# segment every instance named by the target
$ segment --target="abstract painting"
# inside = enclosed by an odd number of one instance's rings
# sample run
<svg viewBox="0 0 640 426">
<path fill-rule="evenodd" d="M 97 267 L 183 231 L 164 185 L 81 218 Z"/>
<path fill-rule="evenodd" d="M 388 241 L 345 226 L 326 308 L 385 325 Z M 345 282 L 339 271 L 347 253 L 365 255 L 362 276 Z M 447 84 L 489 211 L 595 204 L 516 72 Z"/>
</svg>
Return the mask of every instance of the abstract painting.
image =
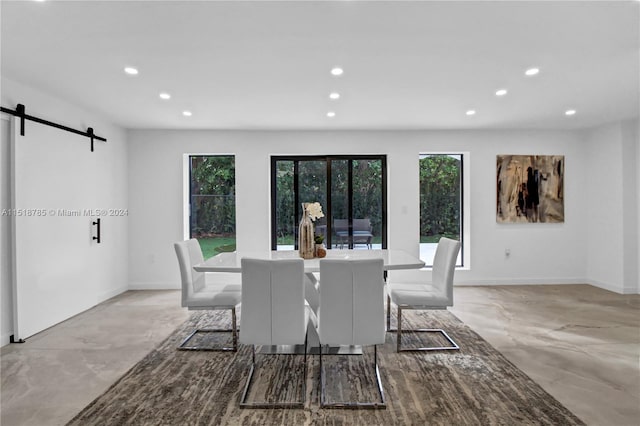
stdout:
<svg viewBox="0 0 640 426">
<path fill-rule="evenodd" d="M 497 196 L 496 217 L 497 223 L 564 223 L 564 175 L 565 163 L 563 155 L 497 155 L 496 167 Z"/>
</svg>

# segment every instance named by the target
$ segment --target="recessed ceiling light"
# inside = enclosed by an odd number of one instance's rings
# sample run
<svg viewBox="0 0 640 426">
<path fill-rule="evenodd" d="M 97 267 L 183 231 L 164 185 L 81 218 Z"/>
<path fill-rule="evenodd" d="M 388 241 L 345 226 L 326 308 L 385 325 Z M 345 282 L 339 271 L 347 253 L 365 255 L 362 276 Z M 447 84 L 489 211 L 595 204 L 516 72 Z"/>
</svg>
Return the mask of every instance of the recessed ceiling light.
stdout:
<svg viewBox="0 0 640 426">
<path fill-rule="evenodd" d="M 332 111 L 331 111 L 327 113 L 327 117 L 331 118 L 335 117 L 336 113 Z"/>
<path fill-rule="evenodd" d="M 339 67 L 333 67 L 335 68 L 331 69 L 331 74 L 335 76 L 339 76 L 343 74 L 343 69 Z"/>
<path fill-rule="evenodd" d="M 525 74 L 527 76 L 533 76 L 538 74 L 540 70 L 537 68 L 531 68 L 527 70 L 526 69 Z"/>
<path fill-rule="evenodd" d="M 333 100 L 336 100 L 340 98 L 340 94 L 336 92 L 332 92 L 334 93 L 330 93 L 329 98 Z"/>
<path fill-rule="evenodd" d="M 574 110 L 570 109 L 570 110 L 565 111 L 565 115 L 570 116 L 574 115 L 576 114 L 576 110 Z"/>
<path fill-rule="evenodd" d="M 187 117 L 188 117 L 192 116 L 192 112 L 191 111 L 185 110 L 182 114 Z"/>
<path fill-rule="evenodd" d="M 136 75 L 138 74 L 138 70 L 136 68 L 130 67 L 125 67 L 124 69 L 125 73 L 129 74 L 130 75 Z"/>
<path fill-rule="evenodd" d="M 474 110 L 468 110 L 467 112 L 466 110 L 466 115 L 471 116 L 476 114 L 476 111 Z"/>
<path fill-rule="evenodd" d="M 503 96 L 507 94 L 508 93 L 506 89 L 500 89 L 495 92 L 496 97 L 497 96 Z"/>
<path fill-rule="evenodd" d="M 159 97 L 164 100 L 169 100 L 171 97 L 172 96 L 168 93 L 164 92 L 159 94 Z"/>
</svg>

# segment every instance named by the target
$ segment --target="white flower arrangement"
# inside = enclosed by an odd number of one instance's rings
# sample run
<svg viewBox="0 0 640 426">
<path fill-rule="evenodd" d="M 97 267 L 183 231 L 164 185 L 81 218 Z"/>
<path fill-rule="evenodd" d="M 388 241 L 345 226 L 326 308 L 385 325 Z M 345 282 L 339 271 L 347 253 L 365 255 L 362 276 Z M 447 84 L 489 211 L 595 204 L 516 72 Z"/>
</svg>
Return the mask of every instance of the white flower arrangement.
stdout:
<svg viewBox="0 0 640 426">
<path fill-rule="evenodd" d="M 314 221 L 320 218 L 324 217 L 324 215 L 322 211 L 322 208 L 319 202 L 315 202 L 313 203 L 308 203 L 306 206 L 307 213 L 309 217 L 312 221 Z"/>
</svg>

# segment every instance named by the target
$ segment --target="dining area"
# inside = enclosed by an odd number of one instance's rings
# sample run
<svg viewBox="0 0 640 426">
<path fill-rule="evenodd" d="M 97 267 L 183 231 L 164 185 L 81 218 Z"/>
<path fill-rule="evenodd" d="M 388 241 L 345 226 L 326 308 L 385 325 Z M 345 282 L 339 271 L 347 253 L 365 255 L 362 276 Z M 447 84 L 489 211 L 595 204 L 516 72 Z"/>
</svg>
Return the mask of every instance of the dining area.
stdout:
<svg viewBox="0 0 640 426">
<path fill-rule="evenodd" d="M 639 418 L 640 194 L 638 2 L 322 2 L 239 2 L 187 1 L 143 2 L 24 1 L 2 2 L 2 60 L 0 148 L 0 339 L 2 366 L 0 424 L 5 425 L 320 425 L 637 424 Z M 306 202 L 319 203 L 324 210 L 301 245 L 299 222 Z M 455 267 L 445 260 L 458 249 Z"/>
<path fill-rule="evenodd" d="M 222 252 L 205 260 L 197 240 L 193 239 L 174 243 L 182 278 L 182 306 L 192 310 L 228 311 L 230 328 L 217 327 L 213 324 L 191 331 L 176 350 L 237 352 L 242 345 L 251 346 L 251 367 L 238 403 L 240 408 L 304 408 L 307 404 L 307 357 L 318 356 L 319 373 L 313 382 L 319 389 L 317 402 L 321 408 L 386 409 L 387 402 L 378 361 L 378 347 L 386 343 L 388 333 L 395 335 L 397 352 L 458 350 L 459 346 L 444 330 L 424 324 L 419 327 L 403 327 L 402 311 L 407 309 L 442 310 L 453 304 L 453 276 L 460 243 L 443 237 L 438 244 L 433 267 L 434 282 L 405 282 L 391 278 L 394 271 L 418 270 L 426 265 L 424 261 L 402 250 L 384 249 L 328 249 L 325 257 L 304 259 L 299 250 L 275 250 Z M 273 364 L 260 360 L 273 355 L 297 356 L 304 371 L 298 377 L 301 398 L 276 400 L 267 395 L 260 400 L 250 398 L 257 370 Z M 327 357 L 347 357 L 360 356 L 363 370 L 376 390 L 374 399 L 359 400 L 357 395 L 338 398 L 327 395 L 332 382 L 349 381 L 348 373 L 337 371 L 326 374 Z M 215 347 L 190 342 L 207 333 L 224 333 L 230 337 Z M 433 346 L 422 345 L 415 336 L 426 332 L 438 335 L 441 341 Z M 408 332 L 413 335 L 409 345 L 402 346 Z M 395 328 L 391 328 L 392 304 L 395 314 Z"/>
</svg>

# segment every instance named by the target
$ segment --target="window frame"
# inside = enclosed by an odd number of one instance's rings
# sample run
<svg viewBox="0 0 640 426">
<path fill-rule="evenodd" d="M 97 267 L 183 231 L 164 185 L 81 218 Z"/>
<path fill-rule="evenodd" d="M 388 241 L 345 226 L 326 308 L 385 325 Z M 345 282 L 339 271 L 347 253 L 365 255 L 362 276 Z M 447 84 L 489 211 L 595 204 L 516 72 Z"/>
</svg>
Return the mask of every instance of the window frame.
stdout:
<svg viewBox="0 0 640 426">
<path fill-rule="evenodd" d="M 382 162 L 381 185 L 382 196 L 381 205 L 381 245 L 383 249 L 387 249 L 388 239 L 388 185 L 387 154 L 363 154 L 319 155 L 271 155 L 270 162 L 271 205 L 270 209 L 271 223 L 270 235 L 271 249 L 277 251 L 277 219 L 275 214 L 274 207 L 277 203 L 276 165 L 278 161 L 294 161 L 294 218 L 301 218 L 297 173 L 299 161 L 326 161 L 326 171 L 327 181 L 326 186 L 327 202 L 325 213 L 329 218 L 332 212 L 331 203 L 331 161 L 358 160 L 378 160 Z M 332 223 L 329 219 L 327 222 L 328 248 L 331 248 Z M 353 185 L 350 177 L 348 187 L 348 197 L 351 203 L 353 196 Z M 347 219 L 352 223 L 353 217 L 353 210 L 350 204 Z M 349 247 L 352 248 L 352 238 L 350 238 Z M 352 171 L 352 162 L 348 168 Z M 297 244 L 294 238 L 294 248 Z"/>
<path fill-rule="evenodd" d="M 234 161 L 234 168 L 236 164 L 237 156 L 235 153 L 214 153 L 208 152 L 206 153 L 183 153 L 183 235 L 183 239 L 187 240 L 191 238 L 191 203 L 192 197 L 191 172 L 192 157 L 233 157 Z M 236 210 L 236 227 L 237 225 L 237 192 L 234 195 L 234 202 Z M 237 186 L 237 168 L 234 178 L 235 183 Z M 237 228 L 236 230 L 236 245 L 237 243 Z"/>
<path fill-rule="evenodd" d="M 425 150 L 418 153 L 418 169 L 421 167 L 419 161 L 423 156 L 432 155 L 439 155 L 460 156 L 460 239 L 461 246 L 459 255 L 460 263 L 455 265 L 457 270 L 470 270 L 471 266 L 471 256 L 470 249 L 471 245 L 470 226 L 470 216 L 471 218 L 470 208 L 471 204 L 470 199 L 470 153 L 467 151 L 435 151 Z M 418 252 L 420 252 L 420 227 L 418 224 Z M 420 183 L 418 180 L 418 198 L 420 197 Z M 425 269 L 432 269 L 432 265 L 425 265 Z M 419 215 L 418 222 L 421 219 Z M 420 175 L 418 171 L 418 179 Z"/>
</svg>

